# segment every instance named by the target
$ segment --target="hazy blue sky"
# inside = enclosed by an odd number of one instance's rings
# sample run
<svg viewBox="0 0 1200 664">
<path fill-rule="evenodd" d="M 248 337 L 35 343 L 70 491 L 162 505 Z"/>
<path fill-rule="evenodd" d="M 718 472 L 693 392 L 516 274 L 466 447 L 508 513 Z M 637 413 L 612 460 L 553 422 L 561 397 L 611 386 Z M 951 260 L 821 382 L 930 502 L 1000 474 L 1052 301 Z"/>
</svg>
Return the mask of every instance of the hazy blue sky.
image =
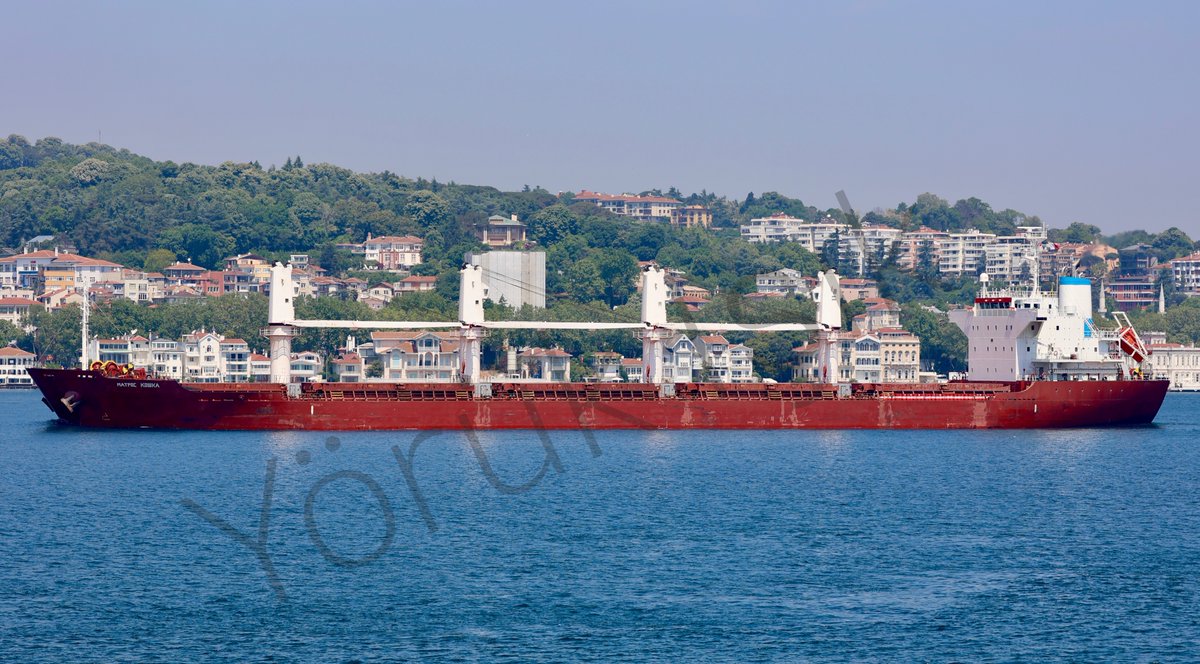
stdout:
<svg viewBox="0 0 1200 664">
<path fill-rule="evenodd" d="M 894 205 L 929 190 L 952 200 L 976 194 L 997 208 L 1016 208 L 1060 226 L 1078 219 L 1114 230 L 1177 226 L 1200 236 L 1197 121 L 1200 98 L 1200 2 L 578 2 L 205 2 L 5 3 L 0 132 L 84 142 L 97 139 L 160 159 L 214 163 L 230 160 L 281 164 L 289 154 L 350 167 L 513 188 L 528 184 L 559 190 L 638 191 L 655 187 L 728 194 L 776 190 L 821 207 L 835 207 L 834 191 L 844 187 L 858 210 Z"/>
</svg>

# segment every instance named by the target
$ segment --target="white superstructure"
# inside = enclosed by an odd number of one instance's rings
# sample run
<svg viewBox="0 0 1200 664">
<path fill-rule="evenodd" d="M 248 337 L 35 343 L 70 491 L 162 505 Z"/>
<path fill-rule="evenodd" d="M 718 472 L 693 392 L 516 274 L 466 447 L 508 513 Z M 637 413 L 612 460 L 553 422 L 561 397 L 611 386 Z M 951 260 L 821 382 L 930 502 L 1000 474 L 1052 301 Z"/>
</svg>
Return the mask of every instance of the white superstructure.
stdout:
<svg viewBox="0 0 1200 664">
<path fill-rule="evenodd" d="M 1078 277 L 1059 277 L 1057 294 L 1047 293 L 1036 290 L 1008 288 L 993 290 L 987 287 L 987 277 L 983 274 L 981 291 L 972 308 L 950 311 L 950 318 L 968 337 L 968 378 L 973 381 L 1060 380 L 1116 380 L 1138 373 L 1149 352 L 1126 319 L 1117 318 L 1121 326 L 1116 330 L 1101 330 L 1093 323 L 1091 280 Z"/>
</svg>

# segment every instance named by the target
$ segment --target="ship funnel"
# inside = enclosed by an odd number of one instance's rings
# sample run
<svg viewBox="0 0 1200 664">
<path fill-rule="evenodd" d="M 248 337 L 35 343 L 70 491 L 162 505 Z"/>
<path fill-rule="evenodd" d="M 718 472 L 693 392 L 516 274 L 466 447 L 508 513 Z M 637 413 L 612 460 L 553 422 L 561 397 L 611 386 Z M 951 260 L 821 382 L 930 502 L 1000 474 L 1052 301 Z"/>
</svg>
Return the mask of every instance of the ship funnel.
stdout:
<svg viewBox="0 0 1200 664">
<path fill-rule="evenodd" d="M 1092 317 L 1092 296 L 1090 279 L 1080 277 L 1060 276 L 1058 286 L 1059 309 L 1064 313 L 1088 318 Z"/>
<path fill-rule="evenodd" d="M 269 309 L 268 322 L 273 325 L 282 324 L 289 325 L 293 323 L 295 318 L 293 298 L 294 299 L 295 289 L 292 277 L 292 268 L 277 261 L 270 269 L 271 277 L 269 300 Z"/>
<path fill-rule="evenodd" d="M 483 281 L 483 269 L 480 265 L 465 264 L 460 272 L 459 321 L 465 325 L 483 325 L 485 318 L 483 303 L 486 298 L 487 291 Z"/>
<path fill-rule="evenodd" d="M 649 266 L 644 269 L 642 279 L 642 322 L 651 327 L 665 327 L 667 323 L 667 312 L 666 312 L 668 297 L 665 280 L 664 271 L 660 268 L 653 266 Z"/>
<path fill-rule="evenodd" d="M 840 305 L 840 282 L 836 271 L 832 270 L 826 272 L 818 272 L 818 285 L 812 292 L 812 296 L 817 305 L 817 323 L 826 329 L 833 330 L 840 329 L 842 325 L 842 315 Z"/>
</svg>

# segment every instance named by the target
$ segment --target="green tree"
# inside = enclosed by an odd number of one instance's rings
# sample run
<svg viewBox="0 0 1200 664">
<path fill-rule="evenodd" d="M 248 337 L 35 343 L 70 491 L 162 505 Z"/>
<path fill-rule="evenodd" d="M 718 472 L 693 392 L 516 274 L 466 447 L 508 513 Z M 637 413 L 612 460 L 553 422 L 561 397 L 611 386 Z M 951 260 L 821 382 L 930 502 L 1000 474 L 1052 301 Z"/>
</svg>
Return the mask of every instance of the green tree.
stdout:
<svg viewBox="0 0 1200 664">
<path fill-rule="evenodd" d="M 577 218 L 565 205 L 557 204 L 541 210 L 529 217 L 527 231 L 529 239 L 544 245 L 554 244 L 569 236 L 578 232 L 579 223 Z"/>
<path fill-rule="evenodd" d="M 235 247 L 233 239 L 208 227 L 195 224 L 186 224 L 165 230 L 160 238 L 163 244 L 177 255 L 185 256 L 190 262 L 201 266 L 215 269 L 221 265 L 224 258 L 233 253 Z"/>
<path fill-rule="evenodd" d="M 154 249 L 148 252 L 143 262 L 143 269 L 148 272 L 162 272 L 165 267 L 174 263 L 177 259 L 175 253 L 167 249 Z"/>
</svg>

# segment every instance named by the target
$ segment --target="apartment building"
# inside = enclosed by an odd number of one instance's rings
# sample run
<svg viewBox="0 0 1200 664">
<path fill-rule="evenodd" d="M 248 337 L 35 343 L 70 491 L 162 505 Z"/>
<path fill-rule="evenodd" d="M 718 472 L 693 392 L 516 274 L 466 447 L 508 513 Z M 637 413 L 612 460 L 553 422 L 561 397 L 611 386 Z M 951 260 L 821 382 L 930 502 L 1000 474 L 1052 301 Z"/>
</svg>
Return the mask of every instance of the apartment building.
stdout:
<svg viewBox="0 0 1200 664">
<path fill-rule="evenodd" d="M 620 216 L 626 216 L 645 221 L 671 222 L 676 216 L 677 211 L 684 207 L 681 201 L 661 196 L 623 194 L 613 195 L 584 190 L 574 195 L 574 201 L 591 203 Z M 711 212 L 708 216 L 708 223 L 711 224 Z"/>
<path fill-rule="evenodd" d="M 877 383 L 882 382 L 919 382 L 920 340 L 906 330 L 894 328 L 871 331 L 856 331 L 846 334 L 838 340 L 839 356 L 839 374 L 835 380 L 841 382 Z M 834 382 L 832 378 L 819 375 L 817 357 L 819 349 L 817 344 L 811 343 L 794 349 L 798 359 L 792 375 L 797 382 Z"/>
<path fill-rule="evenodd" d="M 679 228 L 710 228 L 713 221 L 713 215 L 711 210 L 705 206 L 697 205 L 689 205 L 680 207 L 672 211 L 671 222 L 672 226 Z"/>
<path fill-rule="evenodd" d="M 810 222 L 782 213 L 778 213 L 767 217 L 751 219 L 749 223 L 740 225 L 741 238 L 753 243 L 796 242 L 813 253 L 819 253 L 827 241 L 838 236 L 846 230 L 848 226 L 830 219 L 819 222 Z"/>
<path fill-rule="evenodd" d="M 859 300 L 875 299 L 879 297 L 879 289 L 878 284 L 874 279 L 858 278 L 848 278 L 839 279 L 839 287 L 842 300 L 847 302 Z"/>
<path fill-rule="evenodd" d="M 1189 256 L 1175 259 L 1169 263 L 1175 285 L 1178 291 L 1189 296 L 1200 295 L 1200 252 Z"/>
<path fill-rule="evenodd" d="M 942 243 L 949 237 L 949 233 L 932 229 L 926 227 L 922 227 L 916 231 L 902 233 L 897 245 L 897 265 L 901 270 L 914 271 L 919 267 L 923 251 L 928 251 L 928 256 L 935 267 L 940 265 L 940 257 L 939 253 Z"/>
<path fill-rule="evenodd" d="M 976 275 L 982 273 L 987 265 L 987 247 L 995 242 L 997 235 L 970 230 L 969 231 L 948 233 L 937 248 L 939 273 L 946 275 Z"/>
<path fill-rule="evenodd" d="M 1108 278 L 1104 284 L 1105 295 L 1112 300 L 1116 309 L 1122 311 L 1147 308 L 1156 305 L 1158 301 L 1160 288 L 1153 273 L 1124 275 Z"/>
<path fill-rule="evenodd" d="M 32 307 L 40 305 L 39 301 L 24 297 L 0 297 L 0 319 L 8 322 L 21 329 L 28 331 L 32 329 L 28 322 L 28 317 Z M 0 343 L 9 341 L 0 339 Z"/>
<path fill-rule="evenodd" d="M 702 369 L 703 379 L 710 382 L 729 383 L 746 383 L 754 381 L 753 368 L 753 350 L 742 344 L 732 344 L 722 335 L 704 335 L 697 338 L 695 345 Z"/>
<path fill-rule="evenodd" d="M 806 296 L 816 285 L 816 279 L 802 274 L 798 271 L 790 268 L 784 268 L 775 271 L 756 275 L 756 293 L 776 293 L 790 295 L 801 294 Z"/>
<path fill-rule="evenodd" d="M 839 243 L 839 257 L 842 262 L 854 266 L 860 276 L 866 273 L 868 267 L 882 264 L 900 243 L 903 233 L 899 229 L 883 225 L 863 224 L 861 228 L 855 228 L 843 225 L 837 236 Z M 816 252 L 824 251 L 824 243 L 820 247 Z"/>
</svg>

